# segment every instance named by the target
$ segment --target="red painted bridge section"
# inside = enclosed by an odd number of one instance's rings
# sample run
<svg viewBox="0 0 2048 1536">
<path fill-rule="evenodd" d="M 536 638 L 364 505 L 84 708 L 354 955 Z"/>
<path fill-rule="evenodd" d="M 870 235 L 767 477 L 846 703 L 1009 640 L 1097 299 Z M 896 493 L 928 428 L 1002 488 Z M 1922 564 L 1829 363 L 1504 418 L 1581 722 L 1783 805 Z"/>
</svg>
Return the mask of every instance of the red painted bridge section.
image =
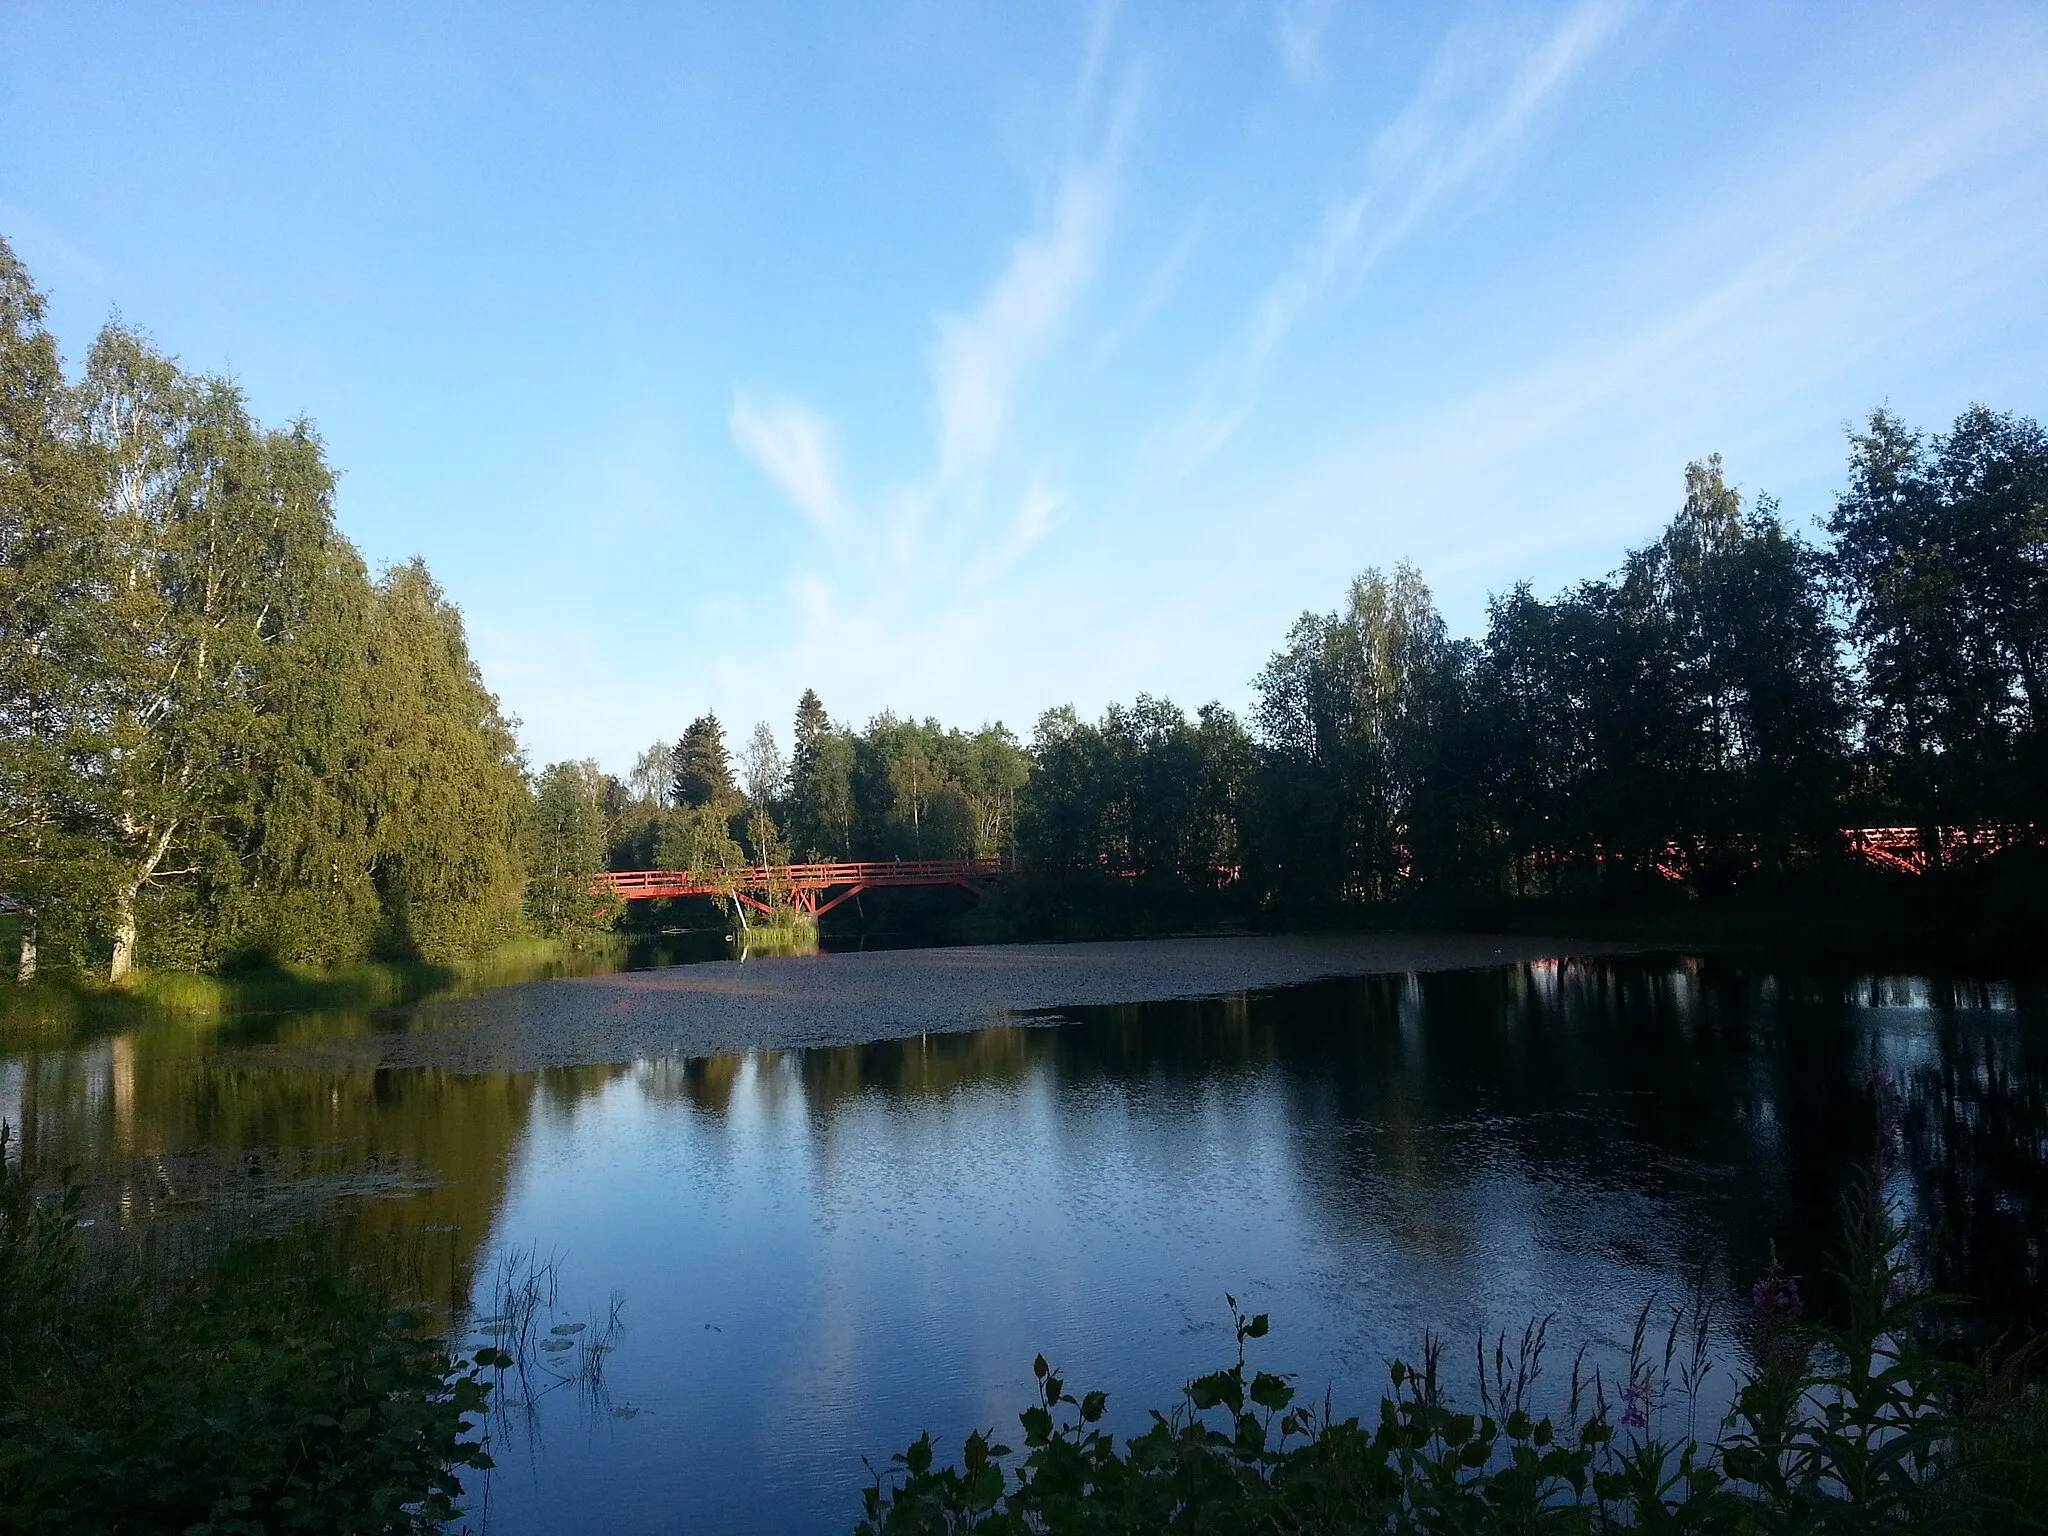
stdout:
<svg viewBox="0 0 2048 1536">
<path fill-rule="evenodd" d="M 609 872 L 598 877 L 606 888 L 625 900 L 702 896 L 728 897 L 768 914 L 780 903 L 816 918 L 868 889 L 900 887 L 960 887 L 980 896 L 989 883 L 1015 872 L 1015 859 L 904 860 L 772 865 L 703 871 L 675 870 Z"/>
<path fill-rule="evenodd" d="M 980 896 L 990 883 L 1017 872 L 1014 858 L 907 860 L 768 865 L 702 871 L 674 870 L 608 872 L 597 877 L 603 887 L 625 900 L 705 896 L 733 899 L 769 915 L 780 905 L 816 918 L 869 889 L 908 887 L 959 887 Z M 1872 863 L 1905 873 L 1924 874 L 1937 857 L 1945 863 L 1985 856 L 2037 836 L 2034 827 L 2002 826 L 1973 829 L 1936 828 L 1929 834 L 1912 827 L 1846 828 L 1845 837 L 1851 851 Z M 1685 879 L 1686 851 L 1674 844 L 1657 864 L 1660 873 L 1673 880 Z M 1217 872 L 1233 880 L 1236 870 Z"/>
</svg>

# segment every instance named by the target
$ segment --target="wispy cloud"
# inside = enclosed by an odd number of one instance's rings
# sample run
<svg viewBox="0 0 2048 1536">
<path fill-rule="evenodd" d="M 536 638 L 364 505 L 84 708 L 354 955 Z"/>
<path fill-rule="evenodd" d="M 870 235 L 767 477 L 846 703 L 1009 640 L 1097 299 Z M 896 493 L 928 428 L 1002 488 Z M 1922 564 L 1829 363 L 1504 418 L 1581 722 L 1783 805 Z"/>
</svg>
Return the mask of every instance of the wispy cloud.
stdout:
<svg viewBox="0 0 2048 1536">
<path fill-rule="evenodd" d="M 732 439 L 822 536 L 787 585 L 794 622 L 778 645 L 750 655 L 755 668 L 800 667 L 806 680 L 839 696 L 871 693 L 873 657 L 897 656 L 928 690 L 968 689 L 986 649 L 1016 617 L 1016 594 L 1005 590 L 1021 562 L 1061 527 L 1072 501 L 1043 448 L 1018 429 L 1026 404 L 1081 329 L 1085 306 L 1110 256 L 1124 154 L 1138 99 L 1137 73 L 1112 64 L 1112 10 L 1104 6 L 1089 20 L 1065 108 L 1042 141 L 1045 158 L 1024 220 L 972 303 L 934 315 L 924 352 L 932 433 L 928 460 L 893 484 L 861 485 L 844 476 L 829 416 L 789 397 L 739 392 L 728 415 Z"/>
<path fill-rule="evenodd" d="M 1122 148 L 1135 107 L 1135 75 L 1126 76 L 1121 91 L 1104 92 L 1110 11 L 1103 9 L 1091 21 L 1067 109 L 1051 139 L 1050 164 L 1035 212 L 976 302 L 964 310 L 937 315 L 927 357 L 935 435 L 931 464 L 924 473 L 856 497 L 844 488 L 837 467 L 829 422 L 799 401 L 736 395 L 729 422 L 734 439 L 820 531 L 829 534 L 850 524 L 855 504 L 867 508 L 868 539 L 835 545 L 833 580 L 849 577 L 849 560 L 869 568 L 862 580 L 900 592 L 906 582 L 954 593 L 990 580 L 1042 540 L 1056 524 L 1066 495 L 1045 483 L 1044 468 L 1008 445 L 1019 399 L 1068 338 L 1078 308 L 1103 266 L 1117 200 Z"/>
<path fill-rule="evenodd" d="M 760 401 L 742 391 L 736 395 L 729 416 L 729 426 L 736 443 L 764 470 L 820 533 L 837 534 L 847 520 L 847 508 L 837 483 L 829 423 L 802 403 L 782 396 Z"/>
<path fill-rule="evenodd" d="M 1016 388 L 1027 369 L 1056 344 L 1080 293 L 1098 270 L 1110 211 L 1113 174 L 1108 164 L 1099 162 L 1064 169 L 1042 225 L 1017 243 L 1003 271 L 973 311 L 941 319 L 931 362 L 939 424 L 939 475 L 947 480 L 985 462 L 1002 437 Z"/>
<path fill-rule="evenodd" d="M 1747 448 L 1777 457 L 1787 434 L 1813 442 L 1815 397 L 1860 406 L 1874 356 L 1897 378 L 1900 360 L 1942 355 L 1959 319 L 2026 285 L 2042 266 L 2033 229 L 2010 210 L 2041 205 L 2048 123 L 2039 106 L 2048 50 L 2014 39 L 2000 57 L 1974 51 L 1823 134 L 1731 167 L 1722 186 L 1700 190 L 1694 215 L 1608 260 L 1660 299 L 1622 320 L 1562 326 L 1561 343 L 1460 393 L 1369 422 L 1267 489 L 1261 514 L 1326 560 L 1355 558 L 1385 537 L 1466 584 L 1523 573 L 1531 562 L 1639 536 L 1671 508 L 1678 464 L 1696 454 L 1723 449 L 1743 474 Z M 1837 463 L 1838 444 L 1824 440 L 1818 458 Z"/>
<path fill-rule="evenodd" d="M 1037 544 L 1051 532 L 1068 502 L 1067 494 L 1034 480 L 1025 495 L 1007 540 L 1001 552 L 1004 563 L 1012 562 Z"/>
<path fill-rule="evenodd" d="M 1214 368 L 1180 433 L 1186 471 L 1223 447 L 1255 406 L 1267 362 L 1319 301 L 1339 282 L 1354 282 L 1456 194 L 1506 162 L 1533 132 L 1547 109 L 1618 30 L 1634 0 L 1578 0 L 1552 28 L 1533 36 L 1470 25 L 1452 31 L 1411 102 L 1374 137 L 1361 183 L 1327 209 L 1315 233 L 1301 244 L 1255 304 L 1240 337 Z"/>
<path fill-rule="evenodd" d="M 1321 40 L 1334 6 L 1334 0 L 1277 0 L 1275 23 L 1276 40 L 1282 62 L 1288 73 L 1299 80 L 1319 74 L 1322 66 Z"/>
</svg>

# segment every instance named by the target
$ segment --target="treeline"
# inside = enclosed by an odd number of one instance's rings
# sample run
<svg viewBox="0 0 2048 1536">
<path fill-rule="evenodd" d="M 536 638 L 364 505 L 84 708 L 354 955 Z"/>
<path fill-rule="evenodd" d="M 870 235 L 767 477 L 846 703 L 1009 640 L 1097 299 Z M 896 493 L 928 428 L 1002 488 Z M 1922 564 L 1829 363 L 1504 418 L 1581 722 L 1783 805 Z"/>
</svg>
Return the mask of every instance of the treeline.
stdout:
<svg viewBox="0 0 2048 1536">
<path fill-rule="evenodd" d="M 881 715 L 861 732 L 831 725 L 814 693 L 799 705 L 794 761 L 784 764 L 768 726 L 757 727 L 735 784 L 716 719 L 699 719 L 680 742 L 648 749 L 629 783 L 608 785 L 612 868 L 694 867 L 792 859 L 1018 855 L 1055 897 L 1092 881 L 1143 895 L 1225 894 L 1240 908 L 1279 916 L 1443 895 L 1628 899 L 1655 891 L 1710 895 L 1786 887 L 1817 871 L 1852 867 L 1849 828 L 1917 827 L 1929 863 L 1955 859 L 1958 832 L 2025 844 L 2048 818 L 2048 749 L 2041 692 L 2048 673 L 2048 437 L 2035 422 L 1973 406 L 1946 432 L 1924 437 L 1881 410 L 1852 438 L 1846 486 L 1814 543 L 1787 527 L 1773 502 L 1728 485 L 1718 456 L 1687 466 L 1682 503 L 1664 532 L 1609 575 L 1544 599 L 1523 583 L 1493 601 L 1482 637 L 1450 638 L 1420 574 L 1407 565 L 1360 575 L 1337 612 L 1304 614 L 1257 677 L 1248 724 L 1214 703 L 1193 714 L 1145 695 L 1089 723 L 1067 707 L 1043 714 L 1027 749 L 997 725 L 972 735 Z"/>
<path fill-rule="evenodd" d="M 629 783 L 611 846 L 616 868 L 701 868 L 734 864 L 822 860 L 987 857 L 1010 853 L 1017 796 L 1029 780 L 1030 762 L 1014 738 L 999 725 L 969 733 L 881 714 L 860 731 L 831 723 L 816 693 L 806 690 L 796 712 L 793 755 L 786 762 L 771 727 L 757 724 L 739 756 L 737 783 L 718 720 L 711 714 L 695 720 L 675 744 L 656 743 L 641 754 Z"/>
<path fill-rule="evenodd" d="M 1256 679 L 1249 730 L 1213 705 L 1191 720 L 1170 704 L 1143 698 L 1090 727 L 1062 709 L 1040 719 L 1019 827 L 1025 854 L 1048 870 L 1095 870 L 1182 889 L 1229 884 L 1250 905 L 1290 912 L 1389 902 L 1431 893 L 1516 897 L 1620 897 L 1679 888 L 1698 895 L 1770 887 L 1847 858 L 1846 829 L 1875 825 L 1917 827 L 1930 862 L 1953 856 L 1956 831 L 2017 836 L 2048 819 L 2048 749 L 2041 689 L 2048 658 L 2048 438 L 2035 422 L 1972 407 L 1945 433 L 1922 437 L 1882 410 L 1852 439 L 1847 481 L 1816 545 L 1788 529 L 1768 497 L 1744 501 L 1714 457 L 1687 467 L 1683 503 L 1664 532 L 1609 575 L 1545 600 L 1523 583 L 1493 601 L 1482 637 L 1451 639 L 1419 573 L 1407 565 L 1360 575 L 1335 613 L 1303 615 Z"/>
<path fill-rule="evenodd" d="M 123 978 L 145 957 L 152 967 L 204 969 L 260 960 L 329 966 L 373 954 L 445 962 L 489 947 L 520 927 L 529 795 L 513 734 L 469 657 L 460 616 L 418 561 L 372 575 L 332 520 L 333 473 L 309 424 L 262 428 L 229 380 L 193 376 L 118 321 L 99 333 L 75 382 L 68 379 L 30 275 L 0 240 L 0 890 L 20 927 L 22 980 L 43 964 Z"/>
<path fill-rule="evenodd" d="M 1037 905 L 1009 920 L 1044 929 L 1112 890 L 1124 904 L 1215 901 L 1272 920 L 1444 896 L 1498 900 L 1760 890 L 1849 863 L 1846 827 L 1914 826 L 1932 863 L 1954 857 L 1958 830 L 2028 842 L 2048 819 L 2048 437 L 2035 422 L 1973 406 L 1946 432 L 1922 436 L 1881 410 L 1851 440 L 1847 482 L 1814 542 L 1787 527 L 1768 497 L 1742 498 L 1714 457 L 1687 467 L 1682 503 L 1666 530 L 1608 576 L 1544 599 L 1523 583 L 1493 601 L 1483 636 L 1452 639 L 1415 569 L 1364 572 L 1335 612 L 1304 614 L 1257 676 L 1249 719 L 1142 696 L 1090 723 L 1066 707 L 1043 714 L 1028 745 L 997 723 L 969 732 L 885 713 L 855 729 L 803 694 L 788 759 L 764 723 L 733 754 L 714 714 L 647 750 L 624 779 L 575 761 L 527 774 L 512 732 L 469 657 L 460 616 L 417 561 L 372 575 L 332 520 L 333 473 L 309 424 L 261 428 L 229 381 L 188 376 L 133 330 L 110 324 L 69 380 L 29 276 L 0 241 L 0 900 L 22 932 L 21 975 L 47 963 L 123 977 L 139 962 L 169 968 L 471 956 L 515 934 L 599 931 L 620 914 L 590 878 L 601 869 L 724 869 L 807 860 L 1017 857 Z"/>
<path fill-rule="evenodd" d="M 1787 528 L 1768 497 L 1745 503 L 1714 458 L 1688 466 L 1683 503 L 1660 539 L 1627 555 L 1619 571 L 1545 601 L 1523 584 L 1494 600 L 1482 638 L 1451 641 L 1413 570 L 1361 576 L 1340 613 L 1303 618 L 1257 680 L 1256 724 L 1262 747 L 1254 866 L 1264 891 L 1293 903 L 1372 900 L 1432 886 L 1521 896 L 1619 893 L 1678 882 L 1702 893 L 1769 884 L 1845 856 L 1847 827 L 1914 826 L 1936 864 L 1947 848 L 1939 829 L 2021 828 L 2043 821 L 2048 771 L 2040 682 L 2048 657 L 2048 441 L 2036 423 L 1972 407 L 1946 433 L 1922 438 L 1882 411 L 1852 438 L 1847 483 L 1814 546 Z"/>
</svg>

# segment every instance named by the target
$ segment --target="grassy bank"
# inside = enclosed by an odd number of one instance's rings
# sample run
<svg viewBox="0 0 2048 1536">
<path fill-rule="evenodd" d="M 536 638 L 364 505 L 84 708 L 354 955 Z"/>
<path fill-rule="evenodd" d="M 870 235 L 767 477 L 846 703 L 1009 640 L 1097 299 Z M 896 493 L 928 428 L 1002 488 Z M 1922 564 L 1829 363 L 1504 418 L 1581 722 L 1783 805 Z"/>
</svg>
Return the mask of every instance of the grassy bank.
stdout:
<svg viewBox="0 0 2048 1536">
<path fill-rule="evenodd" d="M 471 1431 L 488 1400 L 482 1372 L 499 1361 L 493 1349 L 463 1361 L 422 1330 L 423 1313 L 405 1308 L 406 1278 L 388 1254 L 367 1264 L 321 1228 L 242 1229 L 224 1212 L 201 1224 L 162 1224 L 87 1243 L 78 1218 L 78 1191 L 38 1187 L 37 1170 L 10 1166 L 0 1138 L 0 1529 L 211 1533 L 440 1531 L 457 1512 L 458 1468 L 489 1465 Z"/>
<path fill-rule="evenodd" d="M 73 975 L 48 976 L 24 987 L 0 982 L 0 1047 L 58 1043 L 164 1020 L 210 1022 L 273 1013 L 377 1009 L 402 1005 L 425 998 L 617 967 L 625 955 L 626 941 L 601 934 L 576 944 L 554 939 L 521 939 L 471 961 L 449 965 L 368 962 L 330 970 L 275 967 L 228 975 L 143 971 L 118 988 Z"/>
</svg>

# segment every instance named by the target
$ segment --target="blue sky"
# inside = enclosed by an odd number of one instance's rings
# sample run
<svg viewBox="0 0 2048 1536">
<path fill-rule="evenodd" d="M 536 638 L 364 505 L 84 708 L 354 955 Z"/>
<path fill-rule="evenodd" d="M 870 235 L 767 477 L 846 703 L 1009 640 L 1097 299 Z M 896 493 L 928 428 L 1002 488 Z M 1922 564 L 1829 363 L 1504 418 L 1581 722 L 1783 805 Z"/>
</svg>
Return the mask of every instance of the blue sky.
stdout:
<svg viewBox="0 0 2048 1536">
<path fill-rule="evenodd" d="M 312 416 L 342 471 L 339 520 L 373 564 L 423 554 L 467 616 L 476 654 L 537 762 L 593 754 L 613 770 L 708 707 L 738 736 L 764 716 L 782 735 L 805 685 L 854 722 L 884 707 L 969 725 L 1150 692 L 1244 707 L 1253 674 L 1303 608 L 1329 609 L 1359 568 L 1412 558 L 1457 633 L 1482 626 L 1487 595 L 1525 577 L 1546 591 L 1607 569 L 1670 516 L 1687 459 L 1715 451 L 1802 526 L 1824 511 L 1843 471 L 1843 424 L 1881 402 L 1930 427 L 1972 401 L 2048 415 L 2048 12 L 2036 4 L 1755 4 L 1644 0 L 1424 6 L 1321 1 L 1086 4 L 119 6 L 0 0 L 0 226 L 51 294 L 54 323 L 74 358 L 115 307 L 194 370 L 231 373 L 265 421 Z"/>
</svg>

